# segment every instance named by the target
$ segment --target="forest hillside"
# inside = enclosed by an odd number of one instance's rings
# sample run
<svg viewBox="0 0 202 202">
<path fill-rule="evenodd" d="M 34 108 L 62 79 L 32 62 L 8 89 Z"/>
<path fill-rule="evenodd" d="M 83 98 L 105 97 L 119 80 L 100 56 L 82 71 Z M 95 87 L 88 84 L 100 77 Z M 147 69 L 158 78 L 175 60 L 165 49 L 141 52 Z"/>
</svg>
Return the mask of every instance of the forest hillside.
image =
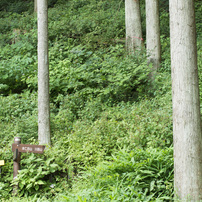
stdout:
<svg viewBox="0 0 202 202">
<path fill-rule="evenodd" d="M 0 137 L 0 160 L 5 160 L 5 165 L 1 167 L 0 180 L 0 201 L 68 201 L 72 202 L 125 201 L 172 201 L 174 196 L 173 179 L 173 142 L 172 119 L 171 74 L 169 24 L 169 9 L 168 0 L 160 0 L 161 66 L 154 80 L 149 79 L 150 67 L 148 67 L 145 49 L 130 55 L 125 51 L 125 18 L 124 1 L 108 0 L 50 0 L 48 9 L 49 46 L 50 93 L 51 121 L 51 147 L 47 147 L 44 154 L 21 153 L 21 169 L 16 180 L 13 180 L 13 154 L 11 147 L 15 137 L 21 137 L 22 144 L 38 144 L 37 123 L 38 112 L 37 107 L 37 18 L 34 12 L 34 2 L 27 0 L 1 0 L 0 5 Z M 195 1 L 200 92 L 202 92 L 202 56 L 201 41 L 202 26 L 201 21 L 202 6 L 200 1 Z M 145 2 L 141 1 L 142 32 L 145 46 L 146 42 Z M 19 186 L 17 196 L 13 196 L 12 191 L 13 187 L 17 182 Z M 202 104 L 202 93 L 200 99 Z"/>
</svg>

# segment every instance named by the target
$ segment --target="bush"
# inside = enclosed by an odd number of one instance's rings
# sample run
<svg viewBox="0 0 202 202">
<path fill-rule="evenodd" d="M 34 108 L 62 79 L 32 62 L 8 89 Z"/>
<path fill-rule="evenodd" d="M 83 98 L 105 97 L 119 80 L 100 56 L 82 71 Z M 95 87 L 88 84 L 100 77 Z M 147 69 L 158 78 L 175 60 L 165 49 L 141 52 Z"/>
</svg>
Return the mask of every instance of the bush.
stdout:
<svg viewBox="0 0 202 202">
<path fill-rule="evenodd" d="M 140 61 L 133 57 L 128 57 L 124 56 L 125 51 L 122 45 L 117 45 L 117 46 L 108 48 L 105 52 L 101 50 L 94 52 L 90 51 L 84 47 L 78 46 L 70 49 L 61 44 L 57 46 L 54 46 L 52 50 L 50 50 L 50 90 L 53 97 L 59 93 L 67 95 L 78 93 L 85 101 L 88 96 L 99 97 L 105 102 L 108 100 L 114 100 L 114 102 L 125 101 L 137 99 L 139 88 L 142 89 L 147 83 L 149 70 L 145 58 Z M 26 80 L 28 86 L 32 88 L 36 88 L 37 76 L 33 71 Z M 60 53 L 59 58 L 55 58 L 55 54 L 56 48 Z"/>
<path fill-rule="evenodd" d="M 0 11 L 4 11 L 11 12 L 21 13 L 29 10 L 32 5 L 33 4 L 28 1 L 20 0 L 22 1 L 10 0 L 11 1 L 2 0 L 0 3 Z"/>
<path fill-rule="evenodd" d="M 32 153 L 30 154 L 26 154 L 22 155 L 21 166 L 22 167 L 19 173 L 17 178 L 13 180 L 12 185 L 19 184 L 18 195 L 19 196 L 25 196 L 38 194 L 42 194 L 42 189 L 43 191 L 43 195 L 47 197 L 53 196 L 58 192 L 60 191 L 59 187 L 56 185 L 60 180 L 60 175 L 64 177 L 68 178 L 67 169 L 65 171 L 64 161 L 62 164 L 62 159 L 58 158 L 59 152 L 55 152 L 54 149 L 50 148 L 46 148 L 44 154 L 42 155 L 37 155 Z"/>
<path fill-rule="evenodd" d="M 68 196 L 65 196 L 66 201 L 134 201 L 141 201 L 172 200 L 173 194 L 173 162 L 172 157 L 173 153 L 172 149 L 159 150 L 157 149 L 149 149 L 145 150 L 139 149 L 135 149 L 129 152 L 125 150 L 122 150 L 116 153 L 116 155 L 112 157 L 111 162 L 103 162 L 99 164 L 96 168 L 93 168 L 83 174 L 80 178 L 74 185 L 72 188 L 72 192 L 68 192 Z"/>
<path fill-rule="evenodd" d="M 8 140 L 13 140 L 13 136 L 20 135 L 24 140 L 25 141 L 31 137 L 37 137 L 37 105 L 36 94 L 28 92 L 26 92 L 22 94 L 14 94 L 7 97 L 0 96 L 0 100 L 2 104 L 0 110 L 0 121 L 1 119 L 0 126 L 4 129 L 0 131 L 0 138 L 4 139 L 1 146 L 6 146 L 3 144 L 6 144 Z"/>
<path fill-rule="evenodd" d="M 58 2 L 58 4 L 55 8 L 50 11 L 50 17 L 51 21 L 49 25 L 50 31 L 50 39 L 62 39 L 63 37 L 76 39 L 74 40 L 77 41 L 77 45 L 80 44 L 85 45 L 91 49 L 98 49 L 98 47 L 105 47 L 110 45 L 114 39 L 118 37 L 123 38 L 125 34 L 124 33 L 124 4 L 117 4 L 117 1 L 110 1 L 110 3 L 106 1 L 101 1 L 99 2 L 95 0 L 87 1 L 75 0 L 73 1 L 62 1 L 62 3 Z M 71 19 L 69 22 L 65 19 Z M 115 9 L 115 14 L 113 13 Z M 60 13 L 57 11 L 60 10 Z M 88 14 L 91 13 L 91 15 Z"/>
<path fill-rule="evenodd" d="M 25 80 L 25 78 L 29 77 L 29 74 L 37 69 L 36 61 L 37 57 L 36 52 L 37 54 L 37 42 L 36 37 L 37 33 L 35 29 L 36 25 L 35 24 L 35 18 L 31 17 L 26 14 L 23 16 L 16 14 L 11 14 L 6 17 L 7 22 L 2 22 L 9 24 L 9 22 L 12 22 L 10 27 L 6 34 L 3 34 L 2 39 L 0 42 L 1 47 L 0 56 L 1 59 L 0 64 L 0 94 L 4 94 L 6 95 L 10 93 L 21 93 L 27 86 Z"/>
<path fill-rule="evenodd" d="M 98 162 L 105 160 L 120 148 L 126 147 L 132 151 L 134 147 L 143 148 L 152 147 L 164 148 L 172 145 L 172 116 L 170 94 L 166 97 L 153 101 L 146 100 L 140 104 L 137 103 L 133 104 L 123 102 L 116 106 L 110 107 L 98 100 L 94 99 L 90 100 L 80 107 L 78 103 L 71 102 L 68 98 L 64 99 L 59 111 L 55 117 L 53 122 L 55 123 L 54 134 L 54 139 L 60 138 L 61 142 L 55 143 L 63 147 L 66 152 L 66 157 L 70 163 L 72 163 L 78 171 L 84 167 L 97 165 Z"/>
</svg>

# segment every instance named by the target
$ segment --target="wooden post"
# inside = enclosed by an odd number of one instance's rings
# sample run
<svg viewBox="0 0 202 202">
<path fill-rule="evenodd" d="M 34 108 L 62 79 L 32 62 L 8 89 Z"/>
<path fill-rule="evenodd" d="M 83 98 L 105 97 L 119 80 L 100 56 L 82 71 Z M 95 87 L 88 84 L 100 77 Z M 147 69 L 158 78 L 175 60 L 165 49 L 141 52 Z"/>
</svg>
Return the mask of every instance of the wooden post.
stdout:
<svg viewBox="0 0 202 202">
<path fill-rule="evenodd" d="M 18 152 L 18 149 L 15 149 L 13 159 L 13 179 L 17 178 L 18 171 L 20 170 L 20 166 L 21 154 L 22 153 Z M 21 138 L 19 137 L 14 137 L 14 144 L 15 144 L 19 145 L 21 142 Z M 18 184 L 16 185 L 14 185 L 13 190 L 13 194 L 15 195 L 17 194 Z"/>
<path fill-rule="evenodd" d="M 21 152 L 26 153 L 44 153 L 45 146 L 41 145 L 37 145 L 21 144 L 21 138 L 19 137 L 15 137 L 14 139 L 14 143 L 12 144 L 13 160 L 13 179 L 17 178 L 18 172 L 20 169 Z M 13 194 L 14 196 L 17 195 L 18 185 L 19 184 L 17 184 L 13 186 Z"/>
</svg>

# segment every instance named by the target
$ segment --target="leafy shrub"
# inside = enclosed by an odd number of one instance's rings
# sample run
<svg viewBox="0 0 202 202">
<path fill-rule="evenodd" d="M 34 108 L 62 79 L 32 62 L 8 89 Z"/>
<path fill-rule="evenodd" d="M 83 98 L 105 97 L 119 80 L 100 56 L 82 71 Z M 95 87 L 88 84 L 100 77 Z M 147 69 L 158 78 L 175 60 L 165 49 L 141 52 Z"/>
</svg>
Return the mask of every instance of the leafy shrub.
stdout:
<svg viewBox="0 0 202 202">
<path fill-rule="evenodd" d="M 170 35 L 169 32 L 170 34 L 169 21 L 169 1 L 167 0 L 163 1 L 165 0 L 159 2 L 160 5 L 159 6 L 160 17 L 159 15 L 160 19 L 160 31 L 161 35 L 165 36 L 167 38 L 168 36 L 168 39 Z"/>
<path fill-rule="evenodd" d="M 3 34 L 0 43 L 1 47 L 0 56 L 1 59 L 0 64 L 0 94 L 7 94 L 12 92 L 15 93 L 20 93 L 23 89 L 27 88 L 26 81 L 25 83 L 25 78 L 29 77 L 30 72 L 36 71 L 36 63 L 37 55 L 36 57 L 37 49 L 37 42 L 36 37 L 37 33 L 35 29 L 36 27 L 35 22 L 35 18 L 24 14 L 24 16 L 16 14 L 8 14 L 7 18 L 5 23 L 9 24 L 10 21 L 12 26 L 9 26 L 9 29 L 6 34 Z"/>
<path fill-rule="evenodd" d="M 112 157 L 111 162 L 103 162 L 99 164 L 96 168 L 93 168 L 86 172 L 80 177 L 79 181 L 75 183 L 72 189 L 65 198 L 68 201 L 115 201 L 153 201 L 157 199 L 160 200 L 172 200 L 173 194 L 173 163 L 172 156 L 173 152 L 172 149 L 159 150 L 157 149 L 149 149 L 145 150 L 137 149 L 132 150 L 134 151 L 127 152 L 126 150 L 122 150 L 116 153 L 116 155 Z"/>
<path fill-rule="evenodd" d="M 0 115 L 1 121 L 12 121 L 16 118 L 18 117 L 23 118 L 23 116 L 26 116 L 26 113 L 29 114 L 29 115 L 34 113 L 37 109 L 36 97 L 36 93 L 31 93 L 28 91 L 21 94 L 13 94 L 7 97 L 0 96 L 1 107 L 0 111 Z"/>
<path fill-rule="evenodd" d="M 0 191 L 1 199 L 7 199 L 11 196 L 12 186 L 18 184 L 18 197 L 25 196 L 35 196 L 40 197 L 43 191 L 43 196 L 47 198 L 55 196 L 58 193 L 62 191 L 61 186 L 65 187 L 64 186 L 68 187 L 68 171 L 70 174 L 70 168 L 64 160 L 65 159 L 64 152 L 60 148 L 56 146 L 53 148 L 46 148 L 43 154 L 21 153 L 21 168 L 16 179 L 12 179 L 12 173 L 13 168 L 11 159 L 12 159 L 11 147 L 9 144 L 3 149 L 0 148 L 0 158 L 5 160 L 6 164 L 3 168 L 2 176 L 0 180 Z M 25 143 L 34 144 L 38 144 L 33 138 L 28 138 Z"/>
<path fill-rule="evenodd" d="M 36 93 L 31 93 L 28 91 L 22 94 L 14 94 L 7 97 L 0 96 L 1 105 L 0 112 L 0 118 L 1 122 L 0 125 L 3 130 L 0 131 L 0 138 L 4 139 L 4 141 L 2 141 L 2 147 L 6 144 L 7 140 L 12 140 L 14 135 L 22 136 L 20 137 L 24 139 L 24 141 L 25 141 L 31 137 L 36 137 L 37 135 L 37 106 Z"/>
<path fill-rule="evenodd" d="M 29 11 L 31 14 L 34 10 L 34 1 L 30 2 L 31 1 L 21 0 L 11 0 L 7 1 L 5 0 L 1 0 L 0 5 L 0 11 L 5 11 L 15 13 L 20 13 L 18 14 Z M 48 5 L 49 7 L 53 7 L 54 5 L 57 1 L 58 0 L 48 0 Z"/>
<path fill-rule="evenodd" d="M 21 13 L 29 10 L 31 5 L 29 1 L 25 1 L 21 0 L 22 1 L 10 0 L 11 1 L 2 0 L 0 3 L 0 10 L 3 11 L 1 10 L 6 10 L 8 12 L 12 12 Z"/>
<path fill-rule="evenodd" d="M 172 145 L 172 115 L 170 94 L 166 97 L 153 101 L 146 100 L 140 104 L 136 103 L 132 104 L 123 102 L 116 106 L 110 107 L 96 99 L 91 99 L 80 107 L 79 102 L 75 103 L 70 100 L 69 97 L 65 98 L 61 104 L 59 112 L 54 118 L 54 139 L 59 139 L 62 141 L 55 143 L 66 151 L 66 158 L 75 168 L 78 171 L 87 166 L 95 166 L 99 161 L 105 160 L 120 148 L 126 147 L 131 150 L 135 147 L 141 148 L 154 147 L 164 148 Z"/>
<path fill-rule="evenodd" d="M 55 161 L 53 156 L 52 159 L 49 155 L 46 161 L 44 158 L 44 154 L 42 158 L 32 153 L 26 155 L 30 155 L 26 159 L 24 154 L 23 157 L 21 161 L 22 167 L 22 168 L 19 172 L 17 178 L 13 180 L 13 184 L 15 185 L 16 183 L 19 184 L 18 194 L 21 196 L 25 195 L 29 195 L 31 193 L 35 193 L 36 194 L 39 189 L 43 189 L 44 192 L 51 189 L 51 184 L 55 184 L 56 182 L 53 176 L 54 176 L 53 173 L 55 173 L 60 170 L 59 166 Z"/>
<path fill-rule="evenodd" d="M 51 39 L 64 37 L 68 38 L 72 38 L 76 40 L 78 44 L 86 45 L 90 48 L 96 49 L 101 46 L 111 45 L 108 43 L 111 42 L 117 37 L 123 38 L 124 34 L 124 4 L 119 4 L 115 1 L 110 1 L 110 3 L 106 1 L 101 1 L 99 2 L 95 0 L 87 1 L 73 0 L 75 1 L 62 1 L 62 6 L 59 0 L 58 6 L 51 10 L 49 15 L 52 22 L 51 21 L 49 25 L 50 29 L 50 35 L 49 35 Z M 71 19 L 68 23 L 66 19 Z M 61 11 L 58 14 L 58 8 Z M 114 13 L 115 8 L 116 10 L 115 16 Z M 110 23 L 110 27 L 108 26 Z M 91 15 L 88 14 L 91 13 Z"/>
<path fill-rule="evenodd" d="M 60 45 L 53 48 L 55 54 L 56 47 L 60 53 L 60 58 L 55 58 L 50 50 L 50 89 L 54 97 L 55 92 L 63 94 L 72 94 L 77 93 L 86 100 L 87 96 L 100 97 L 104 101 L 110 99 L 117 102 L 122 101 L 126 101 L 137 98 L 139 86 L 146 85 L 149 71 L 147 66 L 146 59 L 142 59 L 142 61 L 138 61 L 133 57 L 128 57 L 124 56 L 124 50 L 123 46 L 119 45 L 110 48 L 105 52 L 101 51 L 93 52 L 81 46 L 77 46 L 71 49 L 62 45 Z M 28 77 L 26 81 L 28 85 L 32 88 L 36 87 L 37 77 L 36 73 L 32 72 L 33 74 Z M 63 59 L 66 55 L 68 57 Z"/>
<path fill-rule="evenodd" d="M 199 0 L 196 0 L 195 5 L 195 14 L 196 18 L 195 16 L 196 22 L 196 33 L 199 40 L 201 40 L 202 26 L 202 24 L 200 20 L 201 18 L 202 6 Z"/>
<path fill-rule="evenodd" d="M 10 185 L 12 180 L 12 176 L 13 164 L 11 160 L 12 158 L 11 148 L 7 139 L 8 138 L 2 138 L 1 136 L 1 140 L 3 140 L 3 146 L 5 143 L 6 142 L 8 146 L 2 147 L 0 147 L 0 160 L 5 160 L 5 165 L 1 167 L 0 180 L 0 198 L 9 198 L 11 195 L 12 187 Z M 1 130 L 3 129 L 2 127 Z"/>
<path fill-rule="evenodd" d="M 170 50 L 170 38 L 163 35 L 161 37 L 161 42 L 162 52 L 161 59 L 162 59 L 160 71 L 163 72 L 171 72 L 171 65 Z"/>
</svg>

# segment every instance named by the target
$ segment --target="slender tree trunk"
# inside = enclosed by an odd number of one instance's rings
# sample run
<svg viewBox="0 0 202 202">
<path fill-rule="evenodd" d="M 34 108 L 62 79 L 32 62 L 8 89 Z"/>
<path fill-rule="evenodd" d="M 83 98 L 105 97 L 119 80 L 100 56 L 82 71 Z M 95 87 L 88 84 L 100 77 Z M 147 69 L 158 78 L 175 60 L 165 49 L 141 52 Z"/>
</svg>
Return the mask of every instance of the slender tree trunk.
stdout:
<svg viewBox="0 0 202 202">
<path fill-rule="evenodd" d="M 37 0 L 34 0 L 34 12 L 37 12 Z"/>
<path fill-rule="evenodd" d="M 172 77 L 173 114 L 173 124 L 174 146 L 174 180 L 176 197 L 177 197 L 182 201 L 202 201 L 202 130 L 200 114 L 199 87 L 198 79 L 197 60 L 196 37 L 194 6 L 194 0 L 170 0 L 170 23 L 171 45 L 171 55 Z"/>
<path fill-rule="evenodd" d="M 148 60 L 148 64 L 152 63 L 153 65 L 152 75 L 153 74 L 154 74 L 160 66 L 161 55 L 160 50 L 160 32 L 159 13 L 159 0 L 146 0 L 146 41 Z"/>
<path fill-rule="evenodd" d="M 139 0 L 125 0 L 125 16 L 126 34 L 126 47 L 129 52 L 130 53 L 134 53 L 135 50 L 140 50 L 143 44 L 142 33 L 141 20 L 140 9 L 140 5 Z"/>
<path fill-rule="evenodd" d="M 42 144 L 50 144 L 50 114 L 49 93 L 49 69 L 48 48 L 48 13 L 47 0 L 39 0 L 37 1 L 38 27 L 38 135 L 39 143 Z"/>
</svg>

